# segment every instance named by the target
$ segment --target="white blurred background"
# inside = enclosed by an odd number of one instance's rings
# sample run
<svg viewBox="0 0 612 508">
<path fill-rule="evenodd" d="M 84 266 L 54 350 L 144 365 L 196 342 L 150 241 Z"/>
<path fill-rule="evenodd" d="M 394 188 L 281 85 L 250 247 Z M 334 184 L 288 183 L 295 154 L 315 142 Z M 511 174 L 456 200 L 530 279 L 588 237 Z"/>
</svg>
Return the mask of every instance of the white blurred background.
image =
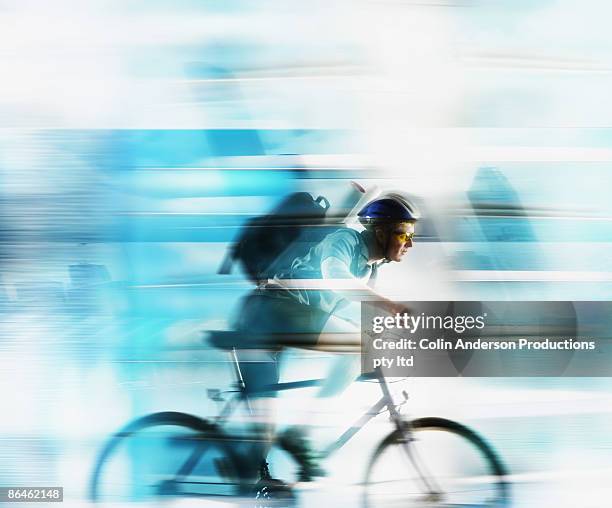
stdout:
<svg viewBox="0 0 612 508">
<path fill-rule="evenodd" d="M 216 274 L 224 255 L 247 218 L 268 212 L 285 194 L 298 189 L 325 195 L 340 214 L 351 182 L 408 192 L 423 206 L 427 220 L 406 262 L 389 268 L 378 278 L 380 291 L 397 300 L 609 300 L 612 293 L 611 219 L 612 103 L 612 40 L 608 27 L 612 6 L 603 0 L 476 1 L 462 0 L 210 1 L 106 0 L 0 1 L 0 260 L 0 377 L 5 406 L 0 425 L 0 485 L 63 485 L 68 505 L 86 504 L 86 484 L 96 453 L 104 439 L 129 419 L 154 411 L 175 409 L 208 417 L 216 409 L 205 397 L 206 388 L 225 388 L 231 376 L 223 354 L 201 345 L 200 330 L 226 327 L 231 310 L 250 287 L 238 270 L 228 277 Z M 514 474 L 515 506 L 607 506 L 612 460 L 610 381 L 606 378 L 460 379 L 411 379 L 409 414 L 446 416 L 474 426 L 495 446 Z M 335 505 L 353 506 L 367 453 L 386 432 L 384 417 L 333 459 L 329 469 L 334 483 L 303 496 L 305 507 L 333 499 Z M 357 385 L 316 414 L 318 444 L 324 444 L 375 396 L 370 385 Z M 331 358 L 293 351 L 283 366 L 286 379 L 322 374 Z M 297 421 L 313 412 L 302 391 L 282 398 L 281 407 Z"/>
</svg>

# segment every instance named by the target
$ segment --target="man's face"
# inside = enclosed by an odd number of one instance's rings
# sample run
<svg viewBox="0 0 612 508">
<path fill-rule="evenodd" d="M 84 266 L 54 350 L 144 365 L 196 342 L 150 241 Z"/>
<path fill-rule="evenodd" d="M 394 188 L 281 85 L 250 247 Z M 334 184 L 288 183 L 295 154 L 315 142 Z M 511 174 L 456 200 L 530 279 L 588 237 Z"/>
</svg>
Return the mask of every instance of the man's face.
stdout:
<svg viewBox="0 0 612 508">
<path fill-rule="evenodd" d="M 393 225 L 390 230 L 390 236 L 386 255 L 389 260 L 400 262 L 408 250 L 413 244 L 412 239 L 415 230 L 414 223 L 403 222 Z"/>
</svg>

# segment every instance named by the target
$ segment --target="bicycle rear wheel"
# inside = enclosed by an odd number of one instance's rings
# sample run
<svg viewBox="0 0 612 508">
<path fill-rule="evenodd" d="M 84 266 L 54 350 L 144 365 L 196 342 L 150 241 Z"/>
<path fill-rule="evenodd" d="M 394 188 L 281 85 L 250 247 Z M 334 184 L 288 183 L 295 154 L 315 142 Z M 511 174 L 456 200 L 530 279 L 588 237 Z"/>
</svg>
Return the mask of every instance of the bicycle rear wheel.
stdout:
<svg viewBox="0 0 612 508">
<path fill-rule="evenodd" d="M 204 420 L 189 414 L 174 412 L 162 412 L 145 416 L 130 423 L 110 438 L 97 458 L 90 482 L 89 494 L 92 501 L 115 502 L 149 501 L 170 496 L 210 496 L 239 495 L 244 488 L 235 454 L 228 440 L 216 426 Z"/>
<path fill-rule="evenodd" d="M 506 470 L 494 451 L 478 434 L 461 424 L 441 418 L 424 418 L 410 422 L 406 432 L 394 431 L 384 439 L 373 454 L 366 473 L 364 505 L 369 508 L 375 507 L 384 508 L 416 506 L 423 507 L 479 507 L 498 508 L 507 506 L 509 501 L 509 486 L 506 480 Z"/>
</svg>

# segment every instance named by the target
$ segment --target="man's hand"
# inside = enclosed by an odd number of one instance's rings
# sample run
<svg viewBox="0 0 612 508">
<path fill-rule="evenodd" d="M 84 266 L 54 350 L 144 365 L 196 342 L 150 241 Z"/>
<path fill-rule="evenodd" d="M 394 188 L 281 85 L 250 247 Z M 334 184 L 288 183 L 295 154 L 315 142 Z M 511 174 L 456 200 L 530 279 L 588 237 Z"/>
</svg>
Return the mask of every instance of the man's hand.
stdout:
<svg viewBox="0 0 612 508">
<path fill-rule="evenodd" d="M 382 312 L 389 315 L 394 316 L 397 314 L 412 314 L 413 312 L 411 308 L 407 305 L 403 303 L 399 302 L 395 302 L 386 298 L 373 302 L 368 302 L 378 308 Z"/>
<path fill-rule="evenodd" d="M 411 314 L 413 313 L 412 309 L 408 306 L 400 302 L 396 302 L 388 299 L 384 299 L 377 302 L 371 302 L 376 306 L 383 312 L 389 314 L 393 316 L 397 314 L 405 314 L 403 313 Z"/>
<path fill-rule="evenodd" d="M 413 312 L 412 308 L 405 304 L 400 302 L 392 302 L 393 308 L 393 314 L 413 314 Z"/>
</svg>

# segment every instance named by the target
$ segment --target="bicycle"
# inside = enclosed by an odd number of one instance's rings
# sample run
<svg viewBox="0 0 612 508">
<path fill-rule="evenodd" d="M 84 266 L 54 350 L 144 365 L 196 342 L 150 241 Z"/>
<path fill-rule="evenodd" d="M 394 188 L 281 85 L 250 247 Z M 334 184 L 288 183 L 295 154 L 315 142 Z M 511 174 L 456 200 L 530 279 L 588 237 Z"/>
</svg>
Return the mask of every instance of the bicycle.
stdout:
<svg viewBox="0 0 612 508">
<path fill-rule="evenodd" d="M 153 496 L 238 496 L 258 499 L 257 504 L 279 498 L 291 505 L 295 497 L 283 482 L 271 480 L 266 464 L 262 464 L 258 478 L 248 458 L 250 440 L 257 437 L 227 433 L 224 425 L 240 404 L 250 405 L 241 372 L 236 349 L 237 332 L 209 332 L 212 344 L 229 352 L 236 381 L 233 388 L 225 392 L 209 389 L 209 398 L 225 404 L 216 418 L 206 420 L 187 413 L 159 412 L 136 419 L 112 436 L 100 452 L 92 473 L 89 491 L 92 500 L 141 500 Z M 419 506 L 470 506 L 505 507 L 509 503 L 510 491 L 506 468 L 492 447 L 474 431 L 459 423 L 442 418 L 430 417 L 408 420 L 401 415 L 399 408 L 409 398 L 404 390 L 401 404 L 395 404 L 386 379 L 378 369 L 359 378 L 379 383 L 382 397 L 321 454 L 326 458 L 341 448 L 375 416 L 387 412 L 394 428 L 377 446 L 368 464 L 363 484 L 363 507 L 398 505 L 398 501 Z M 311 379 L 300 381 L 280 383 L 266 387 L 265 391 L 278 391 L 318 386 L 323 380 Z M 106 498 L 107 488 L 118 488 L 120 498 Z M 163 454 L 163 471 L 154 466 L 158 454 Z M 119 471 L 111 465 L 123 454 L 127 454 L 123 461 L 119 458 Z M 168 454 L 168 445 L 174 446 L 173 454 Z M 134 460 L 141 452 L 145 460 Z M 185 457 L 177 459 L 180 450 Z M 227 400 L 223 398 L 224 393 L 231 395 Z"/>
</svg>

